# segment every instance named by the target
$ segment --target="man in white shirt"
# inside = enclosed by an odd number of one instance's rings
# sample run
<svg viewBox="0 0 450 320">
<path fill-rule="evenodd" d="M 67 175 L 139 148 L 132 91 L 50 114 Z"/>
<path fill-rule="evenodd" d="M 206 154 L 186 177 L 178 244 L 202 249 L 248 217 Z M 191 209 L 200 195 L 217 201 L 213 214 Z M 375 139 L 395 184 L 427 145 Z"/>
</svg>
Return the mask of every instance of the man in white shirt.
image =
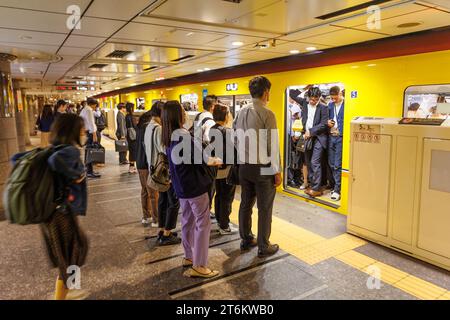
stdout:
<svg viewBox="0 0 450 320">
<path fill-rule="evenodd" d="M 209 143 L 209 132 L 212 127 L 216 124 L 213 118 L 212 114 L 214 105 L 217 104 L 218 98 L 214 95 L 209 95 L 204 98 L 203 102 L 203 106 L 204 110 L 203 112 L 197 115 L 194 121 L 194 129 L 201 127 L 202 133 L 202 138 L 204 142 Z"/>
<path fill-rule="evenodd" d="M 98 142 L 97 133 L 97 128 L 95 124 L 95 121 L 93 109 L 99 104 L 95 99 L 89 98 L 87 101 L 87 105 L 82 109 L 80 113 L 80 117 L 84 119 L 84 124 L 87 136 L 87 141 L 86 146 L 89 146 L 93 144 Z M 87 176 L 90 178 L 99 178 L 100 174 L 93 172 L 93 163 L 86 163 Z M 85 158 L 86 161 L 86 155 Z"/>
<path fill-rule="evenodd" d="M 308 89 L 308 100 L 300 97 L 302 91 L 296 90 L 290 90 L 289 95 L 291 98 L 302 106 L 302 121 L 304 129 L 304 136 L 306 143 L 310 148 L 305 151 L 305 158 L 308 168 L 308 182 L 311 186 L 304 192 L 313 198 L 324 195 L 321 189 L 322 177 L 322 159 L 328 146 L 328 135 L 329 131 L 328 124 L 329 116 L 328 107 L 320 103 L 322 93 L 319 88 L 309 85 L 304 89 Z"/>
</svg>

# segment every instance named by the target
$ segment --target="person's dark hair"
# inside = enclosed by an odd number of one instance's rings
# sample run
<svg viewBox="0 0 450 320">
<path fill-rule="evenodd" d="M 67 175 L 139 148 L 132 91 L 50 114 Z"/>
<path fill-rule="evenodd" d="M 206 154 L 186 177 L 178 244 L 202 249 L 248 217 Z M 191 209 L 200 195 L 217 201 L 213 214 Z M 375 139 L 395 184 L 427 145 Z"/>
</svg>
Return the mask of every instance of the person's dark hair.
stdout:
<svg viewBox="0 0 450 320">
<path fill-rule="evenodd" d="M 48 119 L 52 117 L 53 117 L 53 110 L 51 105 L 47 104 L 43 106 L 42 115 L 41 114 L 41 119 Z"/>
<path fill-rule="evenodd" d="M 218 122 L 218 121 L 222 122 L 226 120 L 227 114 L 229 113 L 229 109 L 226 105 L 220 104 L 216 104 L 214 107 L 213 113 L 213 117 L 214 121 Z"/>
<path fill-rule="evenodd" d="M 54 111 L 55 115 L 57 113 L 59 108 L 62 106 L 68 105 L 67 104 L 67 102 L 66 101 L 61 99 L 60 101 L 59 99 L 54 107 Z"/>
<path fill-rule="evenodd" d="M 151 110 L 146 112 L 139 117 L 139 120 L 137 126 L 138 128 L 142 128 L 148 124 L 151 120 L 152 116 L 151 114 Z"/>
<path fill-rule="evenodd" d="M 81 131 L 84 126 L 84 122 L 82 118 L 75 114 L 69 114 L 62 114 L 58 117 L 56 119 L 51 128 L 50 136 L 50 140 L 51 144 L 55 146 L 64 144 L 71 145 L 77 145 L 81 146 L 80 135 Z"/>
<path fill-rule="evenodd" d="M 174 100 L 173 101 L 169 101 L 165 103 L 162 109 L 161 117 L 162 123 L 162 144 L 166 147 L 170 147 L 172 133 L 176 130 L 182 128 L 183 124 L 182 117 L 183 119 L 183 110 L 181 105 L 178 101 Z"/>
<path fill-rule="evenodd" d="M 83 107 L 86 106 L 87 102 L 88 101 L 83 100 L 81 103 L 82 108 Z"/>
<path fill-rule="evenodd" d="M 271 83 L 266 77 L 262 76 L 258 76 L 249 81 L 249 87 L 250 93 L 253 99 L 254 98 L 261 98 L 266 90 L 270 90 L 271 88 Z"/>
<path fill-rule="evenodd" d="M 446 99 L 444 95 L 439 95 L 437 99 L 437 103 L 445 103 L 446 101 Z"/>
<path fill-rule="evenodd" d="M 151 117 L 159 117 L 160 119 L 161 115 L 162 109 L 164 105 L 164 102 L 160 101 L 158 101 L 154 103 L 150 111 Z"/>
<path fill-rule="evenodd" d="M 210 111 L 213 105 L 217 103 L 218 98 L 214 95 L 207 95 L 203 100 L 203 106 L 204 110 L 209 111 Z"/>
<path fill-rule="evenodd" d="M 117 105 L 117 109 L 120 110 L 122 110 L 125 106 L 125 104 L 124 103 L 120 103 Z"/>
<path fill-rule="evenodd" d="M 330 95 L 334 96 L 339 95 L 341 91 L 339 86 L 334 86 L 330 88 L 329 93 Z"/>
<path fill-rule="evenodd" d="M 322 95 L 322 94 L 321 90 L 317 87 L 313 87 L 309 89 L 308 93 L 308 97 L 320 98 Z"/>
<path fill-rule="evenodd" d="M 409 111 L 415 111 L 419 109 L 420 108 L 420 104 L 418 103 L 412 103 L 408 108 Z"/>
<path fill-rule="evenodd" d="M 92 106 L 94 106 L 98 105 L 98 101 L 97 100 L 92 98 L 88 98 L 87 101 L 87 105 Z"/>
<path fill-rule="evenodd" d="M 131 115 L 133 114 L 134 110 L 134 104 L 130 102 L 127 102 L 125 108 L 126 108 L 126 112 Z"/>
</svg>

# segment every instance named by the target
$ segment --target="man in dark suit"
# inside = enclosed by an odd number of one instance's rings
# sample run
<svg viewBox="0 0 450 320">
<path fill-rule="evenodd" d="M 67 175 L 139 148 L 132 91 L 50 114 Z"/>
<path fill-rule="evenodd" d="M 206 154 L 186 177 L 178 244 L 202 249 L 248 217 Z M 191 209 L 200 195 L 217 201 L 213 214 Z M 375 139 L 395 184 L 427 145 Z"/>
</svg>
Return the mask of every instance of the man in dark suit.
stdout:
<svg viewBox="0 0 450 320">
<path fill-rule="evenodd" d="M 311 186 L 304 192 L 312 197 L 317 197 L 323 194 L 321 190 L 322 174 L 322 158 L 328 146 L 328 139 L 329 129 L 328 124 L 329 116 L 328 107 L 320 103 L 320 99 L 322 95 L 321 90 L 317 87 L 312 87 L 311 85 L 304 88 L 308 90 L 307 94 L 308 99 L 300 97 L 302 92 L 298 90 L 290 90 L 289 96 L 300 105 L 302 109 L 302 121 L 305 140 L 311 140 L 306 144 L 312 146 L 307 150 L 305 150 L 305 158 L 308 168 L 308 180 Z"/>
</svg>

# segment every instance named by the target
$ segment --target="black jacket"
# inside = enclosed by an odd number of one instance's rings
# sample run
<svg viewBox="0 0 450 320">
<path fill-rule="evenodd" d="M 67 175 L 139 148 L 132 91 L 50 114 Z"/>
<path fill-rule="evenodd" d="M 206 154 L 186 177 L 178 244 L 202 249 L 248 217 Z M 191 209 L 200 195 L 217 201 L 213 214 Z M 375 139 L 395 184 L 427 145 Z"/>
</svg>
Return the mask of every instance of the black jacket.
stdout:
<svg viewBox="0 0 450 320">
<path fill-rule="evenodd" d="M 317 108 L 314 119 L 313 126 L 310 130 L 311 137 L 315 137 L 321 144 L 324 149 L 327 149 L 328 145 L 329 128 L 328 125 L 329 115 L 329 111 L 327 106 L 319 103 L 316 108 Z M 301 92 L 298 90 L 290 90 L 289 94 L 290 98 L 299 104 L 301 108 L 302 114 L 303 134 L 306 130 L 306 126 L 308 119 L 308 103 L 306 99 L 300 97 Z"/>
</svg>

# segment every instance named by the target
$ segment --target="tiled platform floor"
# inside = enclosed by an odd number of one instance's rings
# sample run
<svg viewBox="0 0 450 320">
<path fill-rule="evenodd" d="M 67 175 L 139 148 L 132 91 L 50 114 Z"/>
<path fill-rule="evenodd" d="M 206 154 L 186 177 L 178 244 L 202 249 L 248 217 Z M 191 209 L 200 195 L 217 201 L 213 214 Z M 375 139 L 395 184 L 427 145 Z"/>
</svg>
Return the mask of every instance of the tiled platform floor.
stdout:
<svg viewBox="0 0 450 320">
<path fill-rule="evenodd" d="M 210 266 L 220 271 L 222 276 L 209 280 L 193 280 L 182 276 L 181 260 L 183 253 L 181 246 L 155 247 L 156 230 L 140 226 L 140 189 L 137 175 L 129 175 L 126 167 L 119 167 L 117 155 L 108 150 L 106 167 L 100 169 L 104 177 L 89 183 L 89 211 L 86 217 L 80 218 L 82 226 L 90 238 L 90 250 L 87 263 L 82 270 L 82 287 L 90 292 L 90 299 L 433 299 L 449 299 L 450 276 L 448 272 L 390 250 L 345 234 L 346 217 L 282 195 L 277 195 L 274 211 L 272 241 L 280 244 L 282 250 L 276 256 L 265 259 L 256 258 L 257 249 L 245 254 L 239 254 L 239 235 L 219 236 L 215 223 L 211 233 Z M 47 299 L 53 291 L 56 270 L 49 267 L 38 226 L 13 226 L 4 221 L 0 223 L 0 299 Z M 372 265 L 380 267 L 382 280 L 379 289 L 369 289 L 367 285 L 369 278 L 367 267 Z M 237 194 L 232 217 L 236 221 L 239 198 Z M 104 144 L 110 149 L 111 143 L 104 139 Z"/>
</svg>

